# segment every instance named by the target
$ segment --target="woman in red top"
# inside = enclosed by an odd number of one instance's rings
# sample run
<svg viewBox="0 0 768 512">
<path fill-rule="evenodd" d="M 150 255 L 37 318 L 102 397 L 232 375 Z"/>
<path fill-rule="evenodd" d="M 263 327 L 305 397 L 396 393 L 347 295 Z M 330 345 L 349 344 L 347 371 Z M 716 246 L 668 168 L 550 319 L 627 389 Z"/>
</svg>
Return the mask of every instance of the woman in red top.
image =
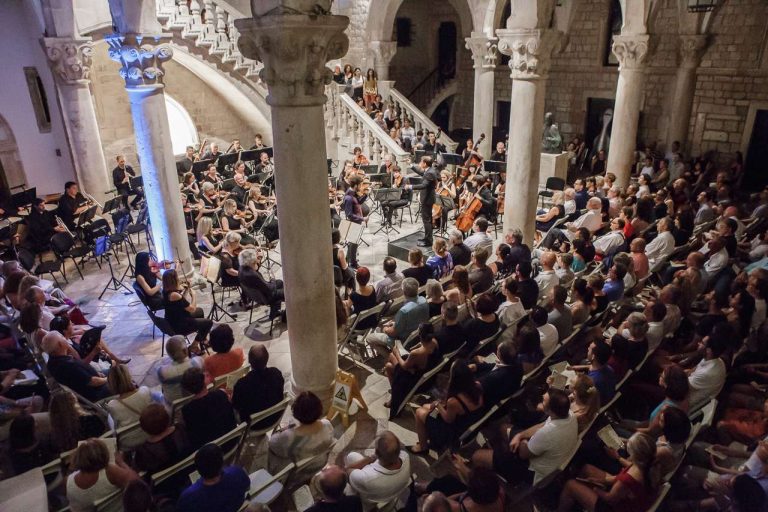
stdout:
<svg viewBox="0 0 768 512">
<path fill-rule="evenodd" d="M 568 480 L 561 494 L 558 507 L 558 512 L 568 512 L 577 503 L 586 510 L 598 512 L 620 510 L 624 512 L 645 512 L 652 504 L 656 496 L 658 483 L 660 479 L 656 474 L 654 463 L 656 451 L 656 444 L 653 438 L 645 434 L 636 433 L 627 441 L 628 461 L 619 457 L 620 462 L 624 467 L 618 475 L 610 475 L 591 465 L 584 466 L 581 471 L 580 478 Z"/>
</svg>

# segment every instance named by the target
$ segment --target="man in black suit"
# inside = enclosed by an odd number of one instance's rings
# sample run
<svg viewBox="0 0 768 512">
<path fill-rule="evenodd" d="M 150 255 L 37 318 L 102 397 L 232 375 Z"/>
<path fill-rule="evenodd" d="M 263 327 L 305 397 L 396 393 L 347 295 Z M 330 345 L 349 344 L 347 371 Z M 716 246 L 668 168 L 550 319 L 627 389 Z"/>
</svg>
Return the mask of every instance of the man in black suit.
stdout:
<svg viewBox="0 0 768 512">
<path fill-rule="evenodd" d="M 65 183 L 65 192 L 58 201 L 57 216 L 66 224 L 70 231 L 74 232 L 76 228 L 76 218 L 89 208 L 86 200 L 82 194 L 80 194 L 78 184 L 70 181 Z"/>
<path fill-rule="evenodd" d="M 436 191 L 436 186 L 440 179 L 438 170 L 433 165 L 433 159 L 429 156 L 423 156 L 418 165 L 411 166 L 411 169 L 423 178 L 421 184 L 406 186 L 411 190 L 421 190 L 420 199 L 421 213 L 425 236 L 416 243 L 421 247 L 431 247 L 433 242 L 432 235 L 433 228 L 432 223 L 432 207 L 435 203 Z"/>
<path fill-rule="evenodd" d="M 264 345 L 258 344 L 251 347 L 248 354 L 248 360 L 252 370 L 237 382 L 234 387 L 232 400 L 241 420 L 245 420 L 253 414 L 267 409 L 277 404 L 284 398 L 284 379 L 282 373 L 276 368 L 267 366 L 269 354 Z M 257 429 L 265 428 L 276 422 L 282 415 L 282 411 L 251 426 L 252 429 Z"/>
<path fill-rule="evenodd" d="M 476 372 L 484 393 L 484 402 L 487 407 L 497 404 L 503 399 L 512 395 L 520 389 L 523 373 L 522 366 L 518 363 L 516 357 L 517 353 L 513 341 L 504 341 L 497 346 L 496 356 L 498 361 L 495 365 L 491 363 L 476 363 Z"/>
<path fill-rule="evenodd" d="M 426 145 L 424 144 L 422 149 L 428 154 L 436 155 L 439 153 L 446 153 L 446 148 L 443 144 L 438 142 L 436 136 L 435 132 L 428 132 Z"/>
<path fill-rule="evenodd" d="M 117 166 L 112 170 L 113 182 L 118 194 L 122 197 L 123 208 L 128 208 L 128 196 L 131 194 L 136 194 L 130 205 L 133 209 L 136 207 L 143 197 L 142 190 L 131 190 L 129 178 L 137 175 L 131 166 L 126 164 L 125 155 L 116 155 Z"/>
<path fill-rule="evenodd" d="M 523 233 L 519 228 L 515 228 L 505 233 L 505 243 L 510 246 L 510 253 L 505 257 L 504 266 L 509 269 L 516 270 L 518 264 L 522 262 L 531 263 L 531 251 L 529 247 L 523 243 Z"/>
</svg>

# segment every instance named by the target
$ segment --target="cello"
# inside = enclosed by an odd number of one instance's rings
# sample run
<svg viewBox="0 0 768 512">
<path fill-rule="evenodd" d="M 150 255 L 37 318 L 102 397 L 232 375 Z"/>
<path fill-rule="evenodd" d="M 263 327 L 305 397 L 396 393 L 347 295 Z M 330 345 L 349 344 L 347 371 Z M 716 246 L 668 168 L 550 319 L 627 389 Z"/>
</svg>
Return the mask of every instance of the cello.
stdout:
<svg viewBox="0 0 768 512">
<path fill-rule="evenodd" d="M 482 161 L 482 157 L 477 155 L 476 151 L 485 138 L 485 134 L 483 132 L 474 144 L 469 156 L 460 168 L 461 169 L 456 179 L 455 184 L 457 188 L 462 186 L 464 182 L 471 178 L 471 174 L 470 167 L 474 166 L 476 170 Z"/>
<path fill-rule="evenodd" d="M 476 218 L 481 210 L 483 205 L 479 197 L 479 193 L 488 183 L 484 183 L 481 187 L 479 187 L 466 207 L 457 215 L 455 227 L 464 233 L 470 230 L 472 227 Z"/>
</svg>

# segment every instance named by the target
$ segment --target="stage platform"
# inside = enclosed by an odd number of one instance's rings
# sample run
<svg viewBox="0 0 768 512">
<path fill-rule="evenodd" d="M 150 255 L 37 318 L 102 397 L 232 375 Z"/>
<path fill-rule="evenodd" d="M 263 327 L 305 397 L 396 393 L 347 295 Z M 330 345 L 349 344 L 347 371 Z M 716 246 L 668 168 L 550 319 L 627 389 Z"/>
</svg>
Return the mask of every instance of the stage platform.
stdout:
<svg viewBox="0 0 768 512">
<path fill-rule="evenodd" d="M 390 256 L 403 261 L 408 261 L 408 254 L 410 249 L 415 248 L 420 248 L 425 255 L 425 260 L 433 254 L 432 247 L 418 247 L 417 243 L 419 239 L 423 238 L 424 234 L 422 230 L 420 230 L 405 236 L 390 240 L 387 245 L 387 254 Z M 437 231 L 436 229 L 432 236 L 437 236 Z"/>
</svg>

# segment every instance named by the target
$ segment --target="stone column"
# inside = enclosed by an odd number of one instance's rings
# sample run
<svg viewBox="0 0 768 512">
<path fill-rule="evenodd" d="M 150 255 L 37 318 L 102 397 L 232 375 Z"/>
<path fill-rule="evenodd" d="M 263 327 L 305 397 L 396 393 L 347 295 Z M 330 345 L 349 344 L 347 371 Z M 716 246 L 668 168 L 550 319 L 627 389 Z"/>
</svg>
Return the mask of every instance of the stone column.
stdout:
<svg viewBox="0 0 768 512">
<path fill-rule="evenodd" d="M 607 171 L 613 172 L 617 178 L 617 185 L 624 187 L 628 185 L 635 152 L 637 144 L 637 135 L 640 107 L 642 101 L 645 61 L 648 50 L 648 41 L 649 37 L 646 33 L 635 35 L 619 35 L 614 37 L 612 49 L 619 61 L 619 73 L 607 165 Z"/>
<path fill-rule="evenodd" d="M 63 114 L 65 127 L 71 148 L 77 179 L 83 190 L 92 195 L 103 204 L 107 191 L 113 188 L 111 177 L 109 176 L 101 142 L 99 129 L 89 87 L 90 81 L 89 75 L 93 50 L 90 39 L 63 38 L 43 38 L 42 42 L 55 77 L 59 100 Z"/>
<path fill-rule="evenodd" d="M 669 116 L 666 145 L 667 148 L 671 147 L 673 141 L 678 141 L 682 144 L 686 143 L 688 133 L 696 83 L 696 72 L 707 44 L 707 35 L 680 35 L 680 62 L 675 77 L 674 88 Z"/>
<path fill-rule="evenodd" d="M 370 48 L 374 55 L 374 66 L 379 81 L 389 81 L 389 65 L 397 50 L 397 42 L 393 41 L 372 41 L 370 44 Z M 364 75 L 367 70 L 363 70 Z"/>
<path fill-rule="evenodd" d="M 503 29 L 496 32 L 499 39 L 498 48 L 501 53 L 512 56 L 509 63 L 512 81 L 510 121 L 509 131 L 510 135 L 507 164 L 507 191 L 505 197 L 503 224 L 504 231 L 515 228 L 522 229 L 526 243 L 531 244 L 534 238 L 536 206 L 538 190 L 542 131 L 544 112 L 545 87 L 552 52 L 558 39 L 558 32 L 554 30 L 536 29 Z"/>
<path fill-rule="evenodd" d="M 125 88 L 129 98 L 144 191 L 147 202 L 152 234 L 158 259 L 173 259 L 177 257 L 184 261 L 183 270 L 188 277 L 192 275 L 193 269 L 182 208 L 165 102 L 162 64 L 172 58 L 172 50 L 169 44 L 159 42 L 165 36 L 157 34 L 147 35 L 128 33 L 123 34 L 115 33 L 105 38 L 109 45 L 109 57 L 121 65 L 119 73 L 126 83 Z"/>
<path fill-rule="evenodd" d="M 471 50 L 474 63 L 474 91 L 473 114 L 473 140 L 477 141 L 482 133 L 486 135 L 486 141 L 480 146 L 479 151 L 484 157 L 489 157 L 494 150 L 493 141 L 494 95 L 494 78 L 497 53 L 497 39 L 473 33 L 472 37 L 466 39 L 466 48 Z"/>
<path fill-rule="evenodd" d="M 343 33 L 349 22 L 348 17 L 329 15 L 282 14 L 280 9 L 261 14 L 254 3 L 254 19 L 236 19 L 235 24 L 241 34 L 238 44 L 243 55 L 265 63 L 260 77 L 267 83 L 269 93 L 266 100 L 271 110 L 281 255 L 285 289 L 292 370 L 292 385 L 294 392 L 313 391 L 328 405 L 337 366 L 335 304 L 331 253 L 325 250 L 331 237 L 331 225 L 328 214 L 325 138 L 323 107 L 326 100 L 323 87 L 331 81 L 331 71 L 325 66 L 329 60 L 342 57 L 348 49 L 348 37 Z"/>
</svg>

